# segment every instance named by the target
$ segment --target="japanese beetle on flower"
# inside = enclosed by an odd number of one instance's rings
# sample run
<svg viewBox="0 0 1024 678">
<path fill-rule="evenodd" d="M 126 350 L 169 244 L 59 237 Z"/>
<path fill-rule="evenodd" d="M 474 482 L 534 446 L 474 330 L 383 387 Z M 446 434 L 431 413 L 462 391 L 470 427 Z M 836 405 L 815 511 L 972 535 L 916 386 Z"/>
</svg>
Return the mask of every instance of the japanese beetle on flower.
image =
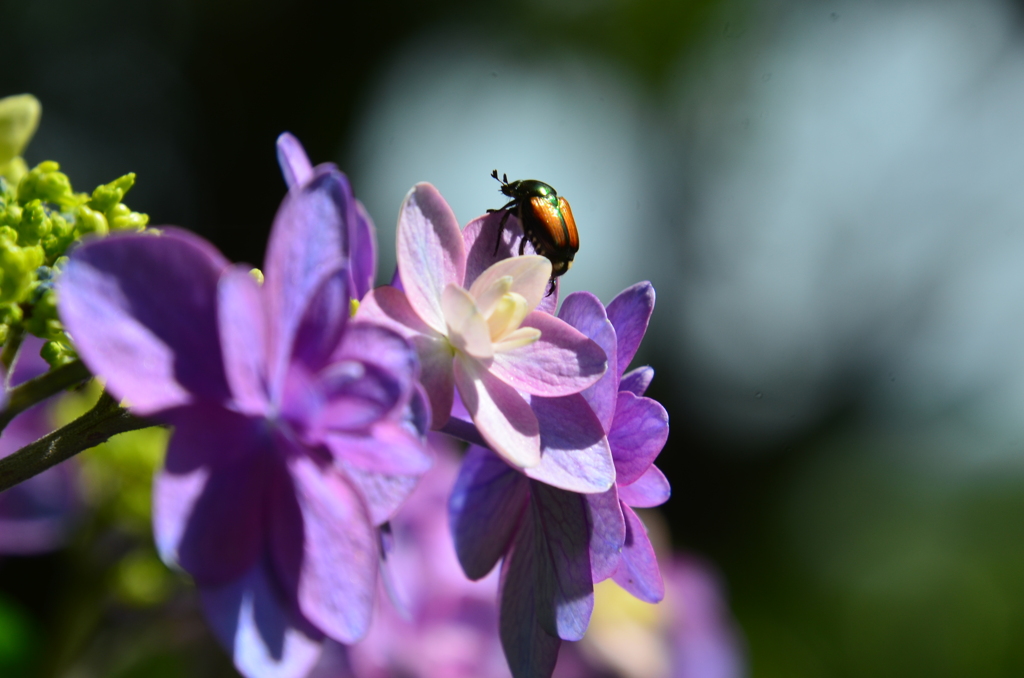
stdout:
<svg viewBox="0 0 1024 678">
<path fill-rule="evenodd" d="M 554 188 L 543 182 L 531 179 L 508 182 L 506 174 L 499 179 L 496 169 L 490 175 L 501 183 L 500 192 L 511 199 L 502 207 L 487 212 L 504 212 L 499 227 L 495 250 L 496 254 L 502 240 L 502 234 L 509 215 L 514 212 L 522 225 L 524 235 L 519 247 L 519 254 L 523 256 L 527 240 L 532 244 L 536 253 L 549 259 L 552 265 L 552 281 L 568 271 L 579 248 L 578 232 L 568 201 L 558 196 Z"/>
</svg>

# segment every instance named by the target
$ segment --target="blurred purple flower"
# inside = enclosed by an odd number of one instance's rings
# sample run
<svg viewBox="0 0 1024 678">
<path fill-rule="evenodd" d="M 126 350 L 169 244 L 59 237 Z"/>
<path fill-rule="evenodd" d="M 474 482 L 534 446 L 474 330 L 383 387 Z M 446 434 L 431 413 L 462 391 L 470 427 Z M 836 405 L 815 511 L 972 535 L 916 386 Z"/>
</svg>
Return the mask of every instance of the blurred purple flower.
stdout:
<svg viewBox="0 0 1024 678">
<path fill-rule="evenodd" d="M 264 285 L 259 285 L 245 266 L 232 266 L 207 242 L 179 229 L 93 240 L 75 249 L 58 284 L 61 315 L 83 360 L 115 396 L 128 399 L 135 413 L 176 427 L 154 489 L 154 533 L 162 557 L 188 571 L 198 586 L 209 622 L 245 676 L 303 677 L 317 659 L 324 636 L 346 643 L 362 638 L 368 628 L 377 582 L 380 548 L 378 526 L 390 518 L 431 462 L 422 440 L 429 414 L 418 385 L 416 354 L 405 340 L 384 328 L 349 320 L 348 232 L 357 211 L 346 178 L 331 166 L 321 166 L 290 190 L 276 215 L 267 252 Z"/>
<path fill-rule="evenodd" d="M 347 234 L 350 252 L 349 281 L 349 295 L 360 301 L 374 285 L 376 273 L 377 249 L 375 230 L 369 215 L 360 201 L 354 200 L 353 217 L 347 221 Z M 296 137 L 286 132 L 281 134 L 277 140 L 277 154 L 280 167 L 288 188 L 292 189 L 309 181 L 317 171 L 321 171 L 325 168 L 334 168 L 334 164 L 322 164 L 313 168 L 303 147 Z"/>
<path fill-rule="evenodd" d="M 475 426 L 487 445 L 516 467 L 530 471 L 543 463 L 543 422 L 530 404 L 530 396 L 548 398 L 576 394 L 599 379 L 607 367 L 604 353 L 594 342 L 550 314 L 535 310 L 543 303 L 552 266 L 548 260 L 535 254 L 505 259 L 491 254 L 485 266 L 480 262 L 470 226 L 465 239 L 448 204 L 430 184 L 419 184 L 410 191 L 401 208 L 397 231 L 397 261 L 402 290 L 389 286 L 378 288 L 365 298 L 358 315 L 385 324 L 414 342 L 423 367 L 422 380 L 432 402 L 432 428 L 440 429 L 449 421 L 456 388 Z M 586 445 L 604 452 L 604 464 L 578 464 L 571 469 L 569 484 L 582 484 L 592 491 L 604 491 L 614 478 L 608 453 L 599 430 Z M 579 410 L 584 417 L 585 402 Z"/>
<path fill-rule="evenodd" d="M 652 603 L 663 599 L 664 587 L 655 553 L 642 522 L 631 507 L 654 507 L 669 500 L 670 484 L 653 462 L 666 443 L 669 429 L 667 412 L 658 402 L 643 396 L 653 377 L 653 371 L 648 365 L 625 373 L 645 334 L 654 306 L 655 294 L 650 282 L 641 282 L 623 291 L 605 308 L 595 296 L 584 292 L 571 293 L 563 302 L 558 316 L 601 345 L 609 357 L 609 370 L 599 382 L 583 393 L 600 419 L 608 437 L 616 470 L 616 485 L 605 493 L 587 496 L 592 523 L 602 527 L 591 541 L 591 558 L 595 582 L 612 576 L 618 584 L 641 600 Z"/>
<path fill-rule="evenodd" d="M 497 574 L 475 582 L 465 577 L 455 556 L 447 523 L 447 498 L 458 471 L 458 459 L 446 437 L 432 434 L 431 439 L 437 461 L 390 523 L 393 530 L 393 546 L 387 557 L 406 610 L 401 612 L 382 595 L 366 639 L 345 648 L 332 646 L 309 678 L 390 678 L 395 675 L 413 678 L 508 678 L 509 674 L 496 632 L 498 617 L 496 601 Z"/>
<path fill-rule="evenodd" d="M 74 512 L 79 506 L 74 461 L 70 460 L 0 493 L 0 554 L 28 555 L 50 551 L 63 545 L 74 522 Z M 5 457 L 53 431 L 48 404 L 42 403 L 18 415 L 0 434 L 0 458 Z M 46 372 L 50 366 L 38 355 L 44 341 L 32 336 L 26 336 L 8 383 L 12 387 Z"/>
<path fill-rule="evenodd" d="M 443 439 L 433 437 L 437 461 L 392 521 L 394 546 L 388 557 L 407 601 L 408 614 L 404 616 L 382 595 L 367 638 L 350 646 L 330 644 L 310 678 L 507 678 L 511 675 L 503 656 L 497 631 L 498 611 L 495 598 L 498 586 L 496 572 L 477 582 L 467 581 L 453 553 L 451 537 L 446 525 L 446 498 L 457 475 L 457 458 Z M 666 597 L 658 606 L 639 601 L 610 581 L 598 587 L 593 620 L 581 644 L 562 644 L 553 676 L 557 678 L 740 678 L 744 673 L 740 639 L 722 594 L 722 587 L 713 569 L 696 559 L 677 555 L 665 567 Z"/>
</svg>

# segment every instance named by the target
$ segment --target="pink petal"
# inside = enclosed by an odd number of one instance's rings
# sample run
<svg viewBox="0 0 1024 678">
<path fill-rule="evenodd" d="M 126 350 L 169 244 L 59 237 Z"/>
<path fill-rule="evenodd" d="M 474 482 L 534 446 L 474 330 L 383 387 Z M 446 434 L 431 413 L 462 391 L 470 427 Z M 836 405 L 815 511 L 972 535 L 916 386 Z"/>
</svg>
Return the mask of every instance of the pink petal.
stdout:
<svg viewBox="0 0 1024 678">
<path fill-rule="evenodd" d="M 523 471 L 531 478 L 569 491 L 586 493 L 605 492 L 615 483 L 615 467 L 610 446 L 600 423 L 584 398 L 579 393 L 559 398 L 531 397 L 531 406 L 537 418 L 541 434 L 542 453 L 540 463 Z"/>
<path fill-rule="evenodd" d="M 218 284 L 218 323 L 225 371 L 235 402 L 240 410 L 249 414 L 262 414 L 266 412 L 267 402 L 266 379 L 266 337 L 261 288 L 245 267 L 236 266 L 225 272 Z"/>
<path fill-rule="evenodd" d="M 266 299 L 268 324 L 268 374 L 272 396 L 276 396 L 281 388 L 293 351 L 295 336 L 315 294 L 329 276 L 348 267 L 348 226 L 354 214 L 354 205 L 347 179 L 337 170 L 327 167 L 318 167 L 314 172 L 312 179 L 287 194 L 276 215 L 267 250 L 263 291 Z"/>
<path fill-rule="evenodd" d="M 593 408 L 606 432 L 611 430 L 619 387 L 619 372 L 617 364 L 617 347 L 615 331 L 605 312 L 605 308 L 595 296 L 586 292 L 577 292 L 567 296 L 559 312 L 558 317 L 598 344 L 607 356 L 608 368 L 599 381 L 582 392 L 584 396 Z"/>
<path fill-rule="evenodd" d="M 380 324 L 409 339 L 415 348 L 420 361 L 420 379 L 429 397 L 432 417 L 431 428 L 440 429 L 450 416 L 454 394 L 454 378 L 452 370 L 453 351 L 446 337 L 429 328 L 415 313 L 402 292 L 390 286 L 383 286 L 372 291 L 364 299 L 356 316 L 356 321 L 366 321 Z"/>
<path fill-rule="evenodd" d="M 618 343 L 618 365 L 620 370 L 625 371 L 632 360 L 645 334 L 655 303 L 655 292 L 651 283 L 645 281 L 634 285 L 621 292 L 607 307 L 608 316 L 616 330 Z"/>
<path fill-rule="evenodd" d="M 664 598 L 665 588 L 654 550 L 647 535 L 646 527 L 631 508 L 622 506 L 627 526 L 626 540 L 622 552 L 620 564 L 613 577 L 620 586 L 637 598 L 649 603 L 658 603 Z"/>
<path fill-rule="evenodd" d="M 229 263 L 207 242 L 182 230 L 167 228 L 159 236 L 148 234 L 120 234 L 84 243 L 73 250 L 68 264 L 57 282 L 60 316 L 83 360 L 92 372 L 105 378 L 109 390 L 120 398 L 128 397 L 136 413 L 144 415 L 191 402 L 196 398 L 212 402 L 223 402 L 230 398 L 217 335 L 217 279 Z"/>
<path fill-rule="evenodd" d="M 527 316 L 522 325 L 540 330 L 541 338 L 532 344 L 495 354 L 491 367 L 492 373 L 500 380 L 521 391 L 535 395 L 548 396 L 561 396 L 577 393 L 597 382 L 607 370 L 607 358 L 599 345 L 561 320 L 545 313 L 534 311 Z"/>
<path fill-rule="evenodd" d="M 462 235 L 453 212 L 435 188 L 429 184 L 422 183 L 416 185 L 407 195 L 400 211 L 397 233 L 397 259 L 402 281 L 411 306 L 425 323 L 442 334 L 446 331 L 441 305 L 441 294 L 448 284 L 462 286 L 465 273 L 465 251 Z"/>
<path fill-rule="evenodd" d="M 512 278 L 512 284 L 509 291 L 518 294 L 526 299 L 528 308 L 532 310 L 540 303 L 546 293 L 551 271 L 551 264 L 546 258 L 533 255 L 506 259 L 496 263 L 482 273 L 473 283 L 469 290 L 472 296 L 479 299 L 484 292 L 499 279 L 507 276 Z"/>
<path fill-rule="evenodd" d="M 279 136 L 276 143 L 278 162 L 286 183 L 289 189 L 302 185 L 311 179 L 313 174 L 313 168 L 303 147 L 296 137 L 286 131 Z"/>
<path fill-rule="evenodd" d="M 671 488 L 667 479 L 659 469 L 652 464 L 641 477 L 631 484 L 618 487 L 619 496 L 621 501 L 630 507 L 647 508 L 658 506 L 665 503 L 670 498 Z"/>
<path fill-rule="evenodd" d="M 461 398 L 479 431 L 491 448 L 511 464 L 521 468 L 527 468 L 540 462 L 540 434 L 537 418 L 524 399 L 511 387 L 491 374 L 485 367 L 476 361 L 460 354 L 454 362 L 454 377 Z"/>
<path fill-rule="evenodd" d="M 379 552 L 376 532 L 359 497 L 339 473 L 329 468 L 320 468 L 309 458 L 297 456 L 288 461 L 303 524 L 303 553 L 297 584 L 298 605 L 304 616 L 331 638 L 347 644 L 362 638 L 367 631 L 374 600 Z"/>
<path fill-rule="evenodd" d="M 516 216 L 509 214 L 502 237 L 502 241 L 495 254 L 495 247 L 497 240 L 498 226 L 502 217 L 502 213 L 491 213 L 469 222 L 463 232 L 463 236 L 467 253 L 467 261 L 464 287 L 470 287 L 485 270 L 498 261 L 519 256 L 518 248 L 522 235 L 522 228 Z M 557 278 L 553 292 L 544 296 L 535 310 L 554 315 L 557 308 L 559 283 Z M 532 255 L 537 254 L 531 243 L 527 242 L 523 254 Z"/>
<path fill-rule="evenodd" d="M 619 392 L 614 425 L 608 437 L 615 463 L 618 482 L 628 486 L 641 476 L 651 465 L 666 443 L 668 436 L 668 414 L 660 403 L 649 398 L 640 398 L 628 392 Z"/>
<path fill-rule="evenodd" d="M 253 678 L 304 678 L 320 658 L 323 635 L 295 613 L 289 600 L 280 598 L 279 587 L 266 564 L 260 561 L 241 577 L 220 587 L 205 587 L 200 590 L 202 605 L 207 619 L 215 634 L 233 656 L 235 665 L 242 675 Z"/>
</svg>

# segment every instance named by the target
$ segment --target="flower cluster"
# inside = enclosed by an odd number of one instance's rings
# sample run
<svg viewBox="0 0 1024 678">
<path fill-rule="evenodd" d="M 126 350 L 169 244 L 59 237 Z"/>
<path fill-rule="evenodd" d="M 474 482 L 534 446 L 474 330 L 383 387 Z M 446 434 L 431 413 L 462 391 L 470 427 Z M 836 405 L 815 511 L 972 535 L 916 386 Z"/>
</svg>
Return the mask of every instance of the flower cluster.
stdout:
<svg viewBox="0 0 1024 678">
<path fill-rule="evenodd" d="M 428 430 L 470 442 L 448 500 L 449 524 L 458 562 L 469 580 L 485 579 L 501 561 L 498 589 L 500 641 L 513 677 L 552 675 L 562 640 L 582 639 L 594 608 L 594 584 L 610 578 L 642 601 L 658 602 L 666 590 L 645 527 L 631 507 L 654 507 L 669 498 L 668 481 L 652 464 L 668 437 L 667 413 L 644 394 L 653 374 L 648 367 L 628 371 L 653 311 L 654 293 L 648 282 L 628 288 L 606 307 L 593 294 L 572 293 L 558 306 L 557 284 L 549 287 L 551 263 L 531 250 L 518 256 L 524 231 L 514 218 L 492 213 L 460 228 L 450 207 L 430 184 L 413 187 L 400 209 L 397 237 L 398 270 L 392 285 L 372 289 L 377 259 L 372 222 L 334 165 L 312 166 L 297 139 L 285 133 L 278 141 L 278 157 L 289 190 L 274 221 L 262 272 L 229 263 L 212 245 L 176 227 L 89 240 L 74 248 L 56 285 L 61 319 L 83 361 L 134 414 L 174 427 L 165 462 L 154 484 L 154 531 L 162 558 L 194 579 L 211 626 L 246 676 L 305 677 L 326 645 L 355 643 L 367 634 L 379 586 L 398 599 L 409 568 L 396 567 L 389 544 L 404 537 L 388 524 L 433 462 Z"/>
</svg>

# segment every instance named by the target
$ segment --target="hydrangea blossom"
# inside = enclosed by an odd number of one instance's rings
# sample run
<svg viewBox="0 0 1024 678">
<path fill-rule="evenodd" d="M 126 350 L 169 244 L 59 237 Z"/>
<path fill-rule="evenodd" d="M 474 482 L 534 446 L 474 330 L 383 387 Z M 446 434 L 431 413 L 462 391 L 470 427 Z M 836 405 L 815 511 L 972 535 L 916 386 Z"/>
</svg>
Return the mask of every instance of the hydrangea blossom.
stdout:
<svg viewBox="0 0 1024 678">
<path fill-rule="evenodd" d="M 135 413 L 175 427 L 163 469 L 154 483 L 154 533 L 162 556 L 191 574 L 199 590 L 208 620 L 245 676 L 303 677 L 317 659 L 324 637 L 347 643 L 361 638 L 367 630 L 377 583 L 380 549 L 379 531 L 431 462 L 422 440 L 430 413 L 419 386 L 415 351 L 401 336 L 373 324 L 349 321 L 350 273 L 348 250 L 350 227 L 358 212 L 345 177 L 328 165 L 291 177 L 292 187 L 275 218 L 261 286 L 245 267 L 231 265 L 208 242 L 172 227 L 158 234 L 120 235 L 82 244 L 73 253 L 58 286 L 61 316 L 85 362 L 115 396 L 127 399 Z"/>
<path fill-rule="evenodd" d="M 465 240 L 451 209 L 432 185 L 420 183 L 409 192 L 402 206 L 397 229 L 397 257 L 401 288 L 386 286 L 372 291 L 359 310 L 360 316 L 384 323 L 406 336 L 415 344 L 422 364 L 422 380 L 432 403 L 432 428 L 441 429 L 450 419 L 456 387 L 471 419 L 488 446 L 517 468 L 530 469 L 542 464 L 541 422 L 530 404 L 530 397 L 559 397 L 578 393 L 598 380 L 606 370 L 606 357 L 598 345 L 565 323 L 537 309 L 545 297 L 552 266 L 548 260 L 536 255 L 508 258 L 483 265 L 468 235 Z"/>
<path fill-rule="evenodd" d="M 631 507 L 654 507 L 668 500 L 670 492 L 668 481 L 653 463 L 668 439 L 668 414 L 659 403 L 643 396 L 653 377 L 653 371 L 648 365 L 625 373 L 645 334 L 655 301 L 654 289 L 649 282 L 641 282 L 623 291 L 606 308 L 590 293 L 579 292 L 567 296 L 558 316 L 597 341 L 608 354 L 610 367 L 604 378 L 583 394 L 601 420 L 608 437 L 616 469 L 616 486 L 603 494 L 587 496 L 593 521 L 607 527 L 602 533 L 604 540 L 592 539 L 591 546 L 594 579 L 598 581 L 611 577 L 630 593 L 647 602 L 659 602 L 665 593 L 654 551 L 642 522 Z"/>
</svg>

